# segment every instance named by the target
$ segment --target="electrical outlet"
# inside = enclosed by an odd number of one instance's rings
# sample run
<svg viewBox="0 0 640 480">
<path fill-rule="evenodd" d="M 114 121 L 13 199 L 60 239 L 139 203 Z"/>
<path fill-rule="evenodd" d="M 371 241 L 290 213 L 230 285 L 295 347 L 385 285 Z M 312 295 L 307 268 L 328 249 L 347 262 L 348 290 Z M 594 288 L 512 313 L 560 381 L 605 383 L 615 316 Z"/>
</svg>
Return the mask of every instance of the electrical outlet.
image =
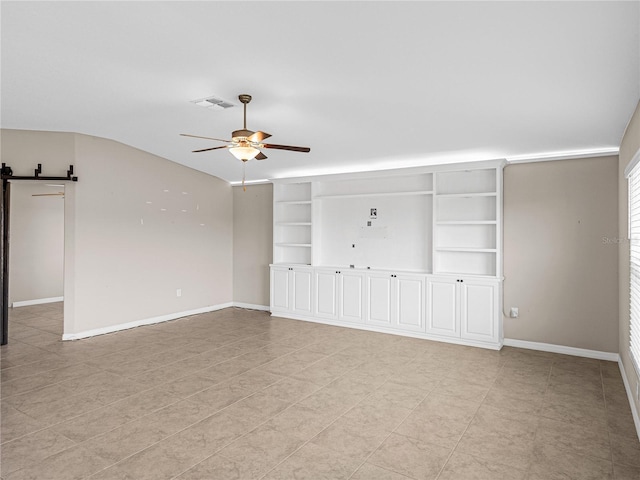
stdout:
<svg viewBox="0 0 640 480">
<path fill-rule="evenodd" d="M 176 291 L 176 295 L 177 297 L 181 297 L 182 296 L 182 292 L 181 289 L 177 289 Z"/>
<path fill-rule="evenodd" d="M 517 307 L 511 307 L 510 313 L 510 317 L 513 318 L 518 318 L 519 314 L 519 308 Z"/>
</svg>

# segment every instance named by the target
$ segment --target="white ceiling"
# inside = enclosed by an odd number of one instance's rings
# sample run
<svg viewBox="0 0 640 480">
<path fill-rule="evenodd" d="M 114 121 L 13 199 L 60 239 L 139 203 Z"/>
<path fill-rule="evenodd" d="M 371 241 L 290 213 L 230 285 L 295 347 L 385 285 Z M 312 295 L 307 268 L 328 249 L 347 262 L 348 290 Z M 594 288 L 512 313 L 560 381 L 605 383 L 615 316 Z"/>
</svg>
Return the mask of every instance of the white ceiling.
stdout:
<svg viewBox="0 0 640 480">
<path fill-rule="evenodd" d="M 236 102 L 238 93 L 254 95 L 248 110 L 248 128 L 272 133 L 269 142 L 312 147 L 309 154 L 266 149 L 269 160 L 247 164 L 248 180 L 448 162 L 615 149 L 640 96 L 640 2 L 630 2 L 151 2 L 1 2 L 1 127 L 6 128 L 78 132 L 113 139 L 233 182 L 242 178 L 241 163 L 224 150 L 193 154 L 192 149 L 216 146 L 215 142 L 179 137 L 179 132 L 229 139 L 231 131 L 242 127 L 242 107 L 213 112 L 188 101 L 213 95 Z"/>
</svg>

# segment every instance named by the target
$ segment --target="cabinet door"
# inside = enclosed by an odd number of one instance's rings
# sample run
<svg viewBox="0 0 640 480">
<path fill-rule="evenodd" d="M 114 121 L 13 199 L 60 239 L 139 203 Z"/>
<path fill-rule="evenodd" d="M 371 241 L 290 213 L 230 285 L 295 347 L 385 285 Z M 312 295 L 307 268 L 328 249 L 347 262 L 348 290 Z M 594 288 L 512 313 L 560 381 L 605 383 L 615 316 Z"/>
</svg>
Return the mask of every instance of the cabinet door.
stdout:
<svg viewBox="0 0 640 480">
<path fill-rule="evenodd" d="M 384 274 L 377 275 L 375 274 L 369 274 L 367 277 L 367 290 L 366 294 L 367 302 L 367 312 L 366 323 L 374 325 L 387 326 L 392 326 L 392 279 L 390 275 Z"/>
<path fill-rule="evenodd" d="M 460 285 L 460 303 L 461 337 L 474 340 L 497 342 L 499 314 L 498 305 L 498 286 L 495 282 L 479 280 L 469 280 L 465 279 Z"/>
<path fill-rule="evenodd" d="M 395 282 L 395 314 L 396 326 L 400 329 L 419 332 L 425 332 L 424 311 L 424 277 L 418 277 L 406 275 L 398 275 Z"/>
<path fill-rule="evenodd" d="M 317 271 L 315 275 L 315 314 L 320 317 L 333 319 L 337 318 L 337 307 L 338 303 L 337 294 L 337 274 L 333 271 Z"/>
<path fill-rule="evenodd" d="M 338 294 L 339 305 L 339 318 L 344 321 L 361 323 L 364 321 L 363 308 L 364 274 L 348 272 L 343 272 L 338 275 L 339 295 Z"/>
<path fill-rule="evenodd" d="M 293 312 L 304 314 L 311 314 L 312 310 L 312 270 L 303 269 L 303 270 L 294 269 L 292 272 L 292 284 L 293 288 L 292 295 L 293 300 L 292 307 Z"/>
<path fill-rule="evenodd" d="M 456 337 L 460 336 L 458 309 L 457 304 L 457 288 L 458 284 L 455 278 L 450 278 L 434 279 L 427 279 L 427 333 Z"/>
<path fill-rule="evenodd" d="M 273 267 L 271 270 L 271 311 L 283 311 L 289 309 L 289 272 L 288 268 L 281 268 Z"/>
</svg>

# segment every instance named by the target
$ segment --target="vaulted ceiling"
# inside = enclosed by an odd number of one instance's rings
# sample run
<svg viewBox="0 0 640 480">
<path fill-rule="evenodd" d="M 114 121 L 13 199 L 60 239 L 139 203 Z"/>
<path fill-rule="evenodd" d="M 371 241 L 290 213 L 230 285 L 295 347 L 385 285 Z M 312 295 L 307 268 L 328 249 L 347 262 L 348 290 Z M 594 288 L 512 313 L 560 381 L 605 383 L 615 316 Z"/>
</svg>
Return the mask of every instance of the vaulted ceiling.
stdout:
<svg viewBox="0 0 640 480">
<path fill-rule="evenodd" d="M 211 2 L 1 2 L 1 124 L 3 128 L 78 132 L 113 139 L 233 182 L 242 178 L 242 164 L 224 150 L 193 154 L 191 150 L 221 145 L 217 142 L 180 137 L 180 132 L 229 139 L 231 131 L 242 127 L 242 110 L 237 94 L 248 93 L 254 97 L 248 108 L 248 128 L 272 133 L 269 142 L 312 147 L 309 154 L 268 149 L 268 159 L 247 164 L 247 180 L 461 161 L 615 151 L 640 95 L 640 2 L 361 2 Z M 218 111 L 199 107 L 189 101 L 210 96 L 232 101 L 236 107 Z"/>
</svg>

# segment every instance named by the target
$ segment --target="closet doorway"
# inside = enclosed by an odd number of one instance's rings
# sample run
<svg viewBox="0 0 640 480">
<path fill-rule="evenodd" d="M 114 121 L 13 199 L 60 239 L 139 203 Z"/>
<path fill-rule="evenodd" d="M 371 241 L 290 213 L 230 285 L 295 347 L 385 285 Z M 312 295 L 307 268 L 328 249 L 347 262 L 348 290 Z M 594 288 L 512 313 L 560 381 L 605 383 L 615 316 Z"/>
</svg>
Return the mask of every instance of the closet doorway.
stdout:
<svg viewBox="0 0 640 480">
<path fill-rule="evenodd" d="M 62 183 L 39 181 L 13 181 L 10 188 L 9 219 L 9 300 L 8 339 L 12 342 L 17 342 L 40 348 L 59 342 L 63 333 L 64 249 L 64 205 L 65 187 Z"/>
</svg>

